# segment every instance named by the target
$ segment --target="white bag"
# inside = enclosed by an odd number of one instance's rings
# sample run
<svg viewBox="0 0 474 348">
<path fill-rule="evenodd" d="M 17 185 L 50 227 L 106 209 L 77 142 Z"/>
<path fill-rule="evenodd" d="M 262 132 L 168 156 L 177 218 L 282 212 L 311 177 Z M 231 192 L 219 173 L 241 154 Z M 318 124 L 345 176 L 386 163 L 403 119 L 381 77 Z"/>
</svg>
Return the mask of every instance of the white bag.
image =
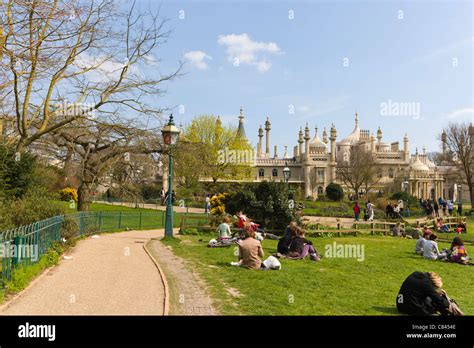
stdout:
<svg viewBox="0 0 474 348">
<path fill-rule="evenodd" d="M 270 256 L 265 260 L 263 261 L 263 265 L 267 268 L 274 270 L 280 270 L 281 268 L 281 264 L 279 260 L 275 257 L 274 256 Z"/>
</svg>

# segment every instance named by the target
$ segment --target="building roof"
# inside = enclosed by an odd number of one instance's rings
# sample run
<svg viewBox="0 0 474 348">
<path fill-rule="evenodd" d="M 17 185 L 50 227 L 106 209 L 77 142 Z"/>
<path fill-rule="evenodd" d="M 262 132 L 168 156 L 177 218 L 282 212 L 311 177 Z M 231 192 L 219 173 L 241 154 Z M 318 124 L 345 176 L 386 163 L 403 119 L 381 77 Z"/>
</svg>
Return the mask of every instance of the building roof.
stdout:
<svg viewBox="0 0 474 348">
<path fill-rule="evenodd" d="M 416 151 L 416 154 L 415 159 L 410 165 L 410 169 L 414 170 L 415 171 L 428 171 L 430 170 L 428 166 L 421 162 L 420 157 L 419 159 L 418 151 Z"/>
<path fill-rule="evenodd" d="M 316 130 L 314 138 L 309 142 L 309 146 L 313 148 L 326 149 L 327 149 L 327 145 L 319 138 L 318 133 L 318 128 L 316 128 Z"/>
<path fill-rule="evenodd" d="M 246 140 L 246 135 L 244 127 L 244 120 L 243 111 L 242 107 L 240 108 L 239 123 L 236 136 L 241 138 L 245 138 Z"/>
<path fill-rule="evenodd" d="M 346 137 L 339 142 L 340 145 L 355 145 L 359 143 L 360 137 L 360 129 L 358 125 L 358 115 L 356 111 L 355 118 L 355 126 L 352 132 Z"/>
</svg>

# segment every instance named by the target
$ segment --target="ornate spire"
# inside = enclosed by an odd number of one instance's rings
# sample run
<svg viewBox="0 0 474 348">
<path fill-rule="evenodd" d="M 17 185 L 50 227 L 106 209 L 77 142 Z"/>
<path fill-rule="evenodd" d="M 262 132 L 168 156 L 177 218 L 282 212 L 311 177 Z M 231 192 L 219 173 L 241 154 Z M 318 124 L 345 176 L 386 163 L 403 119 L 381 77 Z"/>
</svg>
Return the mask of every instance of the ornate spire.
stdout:
<svg viewBox="0 0 474 348">
<path fill-rule="evenodd" d="M 240 108 L 239 123 L 237 131 L 237 137 L 244 138 L 246 138 L 246 135 L 244 127 L 244 120 L 243 111 L 242 107 Z"/>
<path fill-rule="evenodd" d="M 356 110 L 355 115 L 355 127 L 358 127 L 358 114 Z"/>
</svg>

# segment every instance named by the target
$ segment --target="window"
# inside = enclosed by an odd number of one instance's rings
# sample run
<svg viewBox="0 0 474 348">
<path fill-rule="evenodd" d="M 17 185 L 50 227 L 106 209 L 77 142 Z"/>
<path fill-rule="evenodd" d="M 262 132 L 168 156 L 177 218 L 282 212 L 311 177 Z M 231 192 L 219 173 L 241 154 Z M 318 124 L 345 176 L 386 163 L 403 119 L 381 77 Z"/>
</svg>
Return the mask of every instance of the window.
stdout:
<svg viewBox="0 0 474 348">
<path fill-rule="evenodd" d="M 323 187 L 319 186 L 317 190 L 318 194 L 318 195 L 322 195 L 323 193 Z"/>
<path fill-rule="evenodd" d="M 389 178 L 394 178 L 394 170 L 395 169 L 391 168 L 389 170 Z"/>
<path fill-rule="evenodd" d="M 278 170 L 277 169 L 273 169 L 272 171 L 272 175 L 273 177 L 277 177 L 278 175 Z"/>
<path fill-rule="evenodd" d="M 317 171 L 318 181 L 320 181 L 324 182 L 325 172 L 324 170 L 319 170 Z"/>
<path fill-rule="evenodd" d="M 259 169 L 259 177 L 264 177 L 265 173 L 264 169 L 260 168 L 262 169 Z"/>
</svg>

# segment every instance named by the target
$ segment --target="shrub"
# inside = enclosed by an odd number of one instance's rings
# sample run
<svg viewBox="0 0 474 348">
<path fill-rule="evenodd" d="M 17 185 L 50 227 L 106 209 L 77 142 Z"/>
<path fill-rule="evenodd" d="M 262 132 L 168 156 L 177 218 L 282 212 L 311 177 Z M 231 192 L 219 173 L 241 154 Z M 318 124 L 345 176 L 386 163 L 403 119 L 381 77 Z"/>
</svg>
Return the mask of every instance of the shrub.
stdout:
<svg viewBox="0 0 474 348">
<path fill-rule="evenodd" d="M 418 205 L 418 198 L 415 197 L 406 192 L 402 191 L 394 193 L 390 198 L 398 201 L 398 200 L 402 200 L 406 203 L 405 204 L 408 202 L 409 207 L 417 207 Z"/>
<path fill-rule="evenodd" d="M 75 202 L 77 202 L 78 198 L 78 194 L 76 189 L 68 187 L 65 188 L 59 191 L 59 194 L 61 201 L 66 201 L 70 202 L 72 200 Z"/>
<path fill-rule="evenodd" d="M 251 218 L 257 222 L 263 224 L 263 227 L 278 229 L 283 229 L 292 219 L 296 219 L 297 210 L 289 208 L 287 192 L 284 185 L 281 183 L 264 181 L 257 184 L 248 184 L 242 187 L 241 191 L 236 192 L 230 195 L 226 204 L 226 213 L 235 214 L 239 211 L 242 211 Z"/>
<path fill-rule="evenodd" d="M 31 190 L 23 197 L 7 201 L 0 206 L 0 230 L 10 229 L 18 226 L 30 224 L 34 222 L 46 219 L 55 216 L 65 214 L 65 207 L 59 202 L 53 200 L 54 197 L 50 195 L 46 189 L 42 188 L 36 188 Z"/>
<path fill-rule="evenodd" d="M 326 188 L 326 193 L 327 197 L 333 201 L 339 201 L 343 199 L 344 195 L 344 193 L 342 187 L 338 184 L 334 183 L 330 183 Z"/>
</svg>

